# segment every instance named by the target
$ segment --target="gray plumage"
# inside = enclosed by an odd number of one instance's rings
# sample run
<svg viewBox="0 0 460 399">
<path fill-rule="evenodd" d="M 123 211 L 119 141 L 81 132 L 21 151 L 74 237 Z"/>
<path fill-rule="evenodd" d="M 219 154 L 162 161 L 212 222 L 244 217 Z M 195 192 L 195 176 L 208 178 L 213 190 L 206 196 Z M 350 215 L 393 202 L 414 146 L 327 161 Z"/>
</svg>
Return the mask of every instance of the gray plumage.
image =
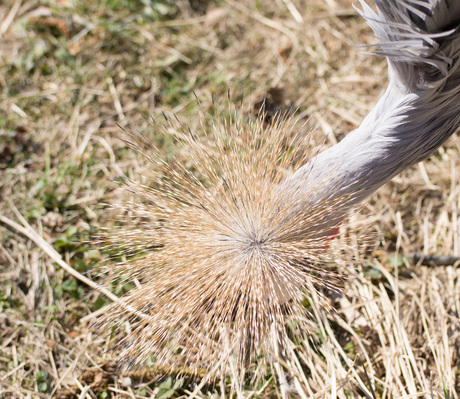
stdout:
<svg viewBox="0 0 460 399">
<path fill-rule="evenodd" d="M 377 14 L 362 0 L 360 14 L 365 18 L 379 40 L 378 49 L 374 53 L 387 56 L 389 68 L 389 83 L 386 92 L 363 122 L 360 127 L 345 137 L 341 142 L 321 153 L 297 172 L 288 185 L 296 190 L 312 186 L 319 181 L 328 181 L 327 197 L 351 194 L 354 200 L 348 202 L 349 207 L 360 202 L 404 169 L 427 158 L 460 127 L 460 0 L 375 0 Z M 335 220 L 330 221 L 332 226 L 343 217 L 343 207 Z M 319 193 L 311 202 L 320 201 L 324 193 Z"/>
</svg>

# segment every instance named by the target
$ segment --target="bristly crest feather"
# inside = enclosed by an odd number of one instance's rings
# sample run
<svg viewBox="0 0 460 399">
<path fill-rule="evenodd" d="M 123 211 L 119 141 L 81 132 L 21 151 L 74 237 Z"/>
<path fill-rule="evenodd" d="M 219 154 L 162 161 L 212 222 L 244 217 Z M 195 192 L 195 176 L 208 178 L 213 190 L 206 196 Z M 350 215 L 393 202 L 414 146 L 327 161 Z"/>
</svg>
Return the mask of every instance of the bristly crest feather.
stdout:
<svg viewBox="0 0 460 399">
<path fill-rule="evenodd" d="M 347 207 L 347 197 L 332 198 L 333 189 L 323 190 L 328 184 L 319 184 L 299 192 L 298 184 L 285 183 L 294 170 L 305 164 L 311 151 L 309 136 L 296 126 L 287 115 L 278 114 L 268 126 L 261 120 L 248 120 L 239 112 L 231 112 L 231 116 L 219 119 L 202 130 L 212 130 L 206 136 L 196 134 L 174 117 L 167 117 L 163 127 L 155 126 L 164 134 L 173 136 L 178 150 L 186 160 L 164 161 L 160 151 L 142 135 L 132 133 L 126 144 L 140 152 L 152 163 L 152 174 L 145 185 L 129 180 L 125 181 L 126 187 L 138 196 L 138 202 L 120 205 L 120 209 L 129 215 L 121 215 L 121 228 L 104 236 L 110 247 L 122 250 L 129 260 L 112 266 L 117 277 L 125 282 L 135 281 L 137 286 L 106 312 L 98 324 L 101 329 L 115 327 L 116 333 L 121 332 L 125 323 L 129 322 L 129 332 L 120 334 L 117 346 L 122 348 L 121 359 L 135 366 L 152 354 L 158 363 L 179 359 L 196 368 L 217 364 L 231 357 L 240 365 L 247 364 L 262 350 L 275 356 L 276 348 L 281 347 L 287 319 L 303 319 L 306 313 L 298 290 L 307 283 L 322 288 L 338 289 L 341 281 L 324 258 L 324 250 L 329 245 L 332 218 L 341 207 Z"/>
</svg>

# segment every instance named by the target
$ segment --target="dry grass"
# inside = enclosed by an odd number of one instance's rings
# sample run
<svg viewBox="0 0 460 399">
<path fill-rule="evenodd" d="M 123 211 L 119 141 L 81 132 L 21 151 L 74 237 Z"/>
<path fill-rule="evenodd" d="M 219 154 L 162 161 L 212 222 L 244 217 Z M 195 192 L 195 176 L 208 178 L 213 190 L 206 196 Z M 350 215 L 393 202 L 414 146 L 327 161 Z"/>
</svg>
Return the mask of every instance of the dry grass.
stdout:
<svg viewBox="0 0 460 399">
<path fill-rule="evenodd" d="M 7 0 L 0 5 L 0 193 L 3 222 L 0 228 L 0 393 L 4 397 L 205 397 L 230 395 L 231 373 L 208 383 L 189 379 L 188 370 L 147 364 L 140 370 L 115 372 L 116 352 L 105 352 L 112 344 L 88 330 L 97 313 L 111 301 L 64 271 L 41 247 L 4 221 L 27 223 L 57 251 L 64 261 L 78 272 L 99 283 L 98 272 L 93 270 L 102 255 L 84 242 L 101 227 L 115 223 L 104 203 L 128 198 L 113 182 L 119 176 L 134 177 L 144 175 L 151 165 L 117 139 L 123 134 L 115 123 L 131 126 L 147 134 L 168 158 L 176 154 L 171 141 L 156 135 L 141 114 L 158 114 L 162 110 L 177 112 L 196 131 L 199 125 L 195 91 L 205 111 L 212 112 L 211 96 L 224 97 L 229 87 L 235 95 L 246 93 L 247 101 L 255 103 L 268 90 L 282 86 L 282 96 L 271 95 L 274 105 L 299 105 L 297 116 L 318 127 L 313 140 L 331 145 L 356 126 L 373 105 L 386 84 L 384 60 L 362 54 L 355 46 L 373 42 L 367 27 L 348 1 L 276 2 L 237 1 L 213 2 L 198 9 L 185 0 L 155 8 L 127 0 L 96 2 L 59 1 L 51 7 L 34 1 Z M 356 244 L 338 260 L 338 267 L 347 271 L 346 296 L 330 298 L 331 313 L 309 301 L 316 323 L 309 321 L 308 340 L 292 333 L 290 346 L 279 363 L 255 362 L 258 377 L 252 382 L 249 376 L 234 394 L 243 397 L 426 397 L 459 398 L 459 272 L 457 266 L 433 267 L 414 265 L 405 256 L 414 253 L 460 255 L 458 214 L 460 187 L 458 175 L 460 142 L 455 136 L 428 160 L 398 176 L 374 195 L 359 213 L 351 216 L 353 232 L 344 231 L 343 238 Z M 133 288 L 128 284 L 110 287 L 117 296 Z M 375 237 L 361 244 L 362 235 Z"/>
</svg>

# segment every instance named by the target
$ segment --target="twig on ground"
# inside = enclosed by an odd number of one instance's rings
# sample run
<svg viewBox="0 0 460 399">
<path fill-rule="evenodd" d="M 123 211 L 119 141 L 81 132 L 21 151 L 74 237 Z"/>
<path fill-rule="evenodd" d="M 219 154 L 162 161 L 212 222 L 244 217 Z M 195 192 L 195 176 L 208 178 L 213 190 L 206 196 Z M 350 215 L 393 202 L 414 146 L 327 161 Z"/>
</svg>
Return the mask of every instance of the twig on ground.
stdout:
<svg viewBox="0 0 460 399">
<path fill-rule="evenodd" d="M 460 257 L 452 255 L 427 255 L 419 253 L 412 253 L 408 256 L 413 259 L 412 260 L 414 264 L 419 264 L 426 266 L 448 266 L 456 264 L 460 261 Z"/>
<path fill-rule="evenodd" d="M 30 226 L 15 207 L 11 203 L 11 206 L 18 218 L 25 227 L 23 227 L 15 222 L 0 214 L 0 222 L 15 230 L 28 238 L 44 251 L 49 257 L 68 273 L 90 287 L 97 290 L 115 302 L 119 300 L 117 296 L 81 274 L 74 269 L 65 262 L 57 251 L 40 235 Z"/>
</svg>

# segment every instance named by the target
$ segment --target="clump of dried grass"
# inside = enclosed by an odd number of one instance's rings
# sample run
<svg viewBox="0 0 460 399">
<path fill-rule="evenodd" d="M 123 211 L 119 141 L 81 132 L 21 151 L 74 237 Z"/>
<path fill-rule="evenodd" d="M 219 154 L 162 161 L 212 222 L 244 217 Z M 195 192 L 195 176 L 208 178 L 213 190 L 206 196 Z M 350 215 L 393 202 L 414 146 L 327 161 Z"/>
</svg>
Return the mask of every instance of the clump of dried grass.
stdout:
<svg viewBox="0 0 460 399">
<path fill-rule="evenodd" d="M 334 190 L 325 189 L 327 181 L 305 190 L 301 181 L 289 182 L 291 172 L 306 163 L 312 151 L 308 133 L 303 133 L 286 114 L 277 114 L 268 125 L 262 118 L 252 120 L 245 117 L 243 107 L 211 122 L 210 131 L 203 139 L 173 117 L 167 117 L 161 133 L 175 137 L 176 153 L 181 153 L 187 161 L 166 161 L 157 148 L 142 135 L 132 134 L 127 144 L 143 154 L 152 165 L 152 172 L 144 181 L 126 180 L 125 185 L 138 199 L 120 206 L 122 226 L 106 235 L 110 248 L 121 249 L 127 260 L 116 264 L 111 276 L 125 283 L 134 281 L 137 286 L 107 311 L 98 324 L 101 328 L 115 327 L 118 333 L 123 331 L 125 323 L 129 323 L 129 332 L 121 334 L 116 345 L 122 347 L 120 358 L 130 364 L 136 364 L 154 354 L 157 363 L 167 362 L 180 351 L 180 357 L 190 367 L 210 366 L 234 358 L 239 368 L 250 363 L 260 351 L 275 355 L 285 342 L 287 319 L 302 320 L 305 313 L 299 288 L 306 285 L 338 290 L 341 279 L 330 266 L 325 251 L 331 239 L 331 223 L 350 198 L 333 198 Z M 208 130 L 203 119 L 203 130 Z"/>
</svg>

